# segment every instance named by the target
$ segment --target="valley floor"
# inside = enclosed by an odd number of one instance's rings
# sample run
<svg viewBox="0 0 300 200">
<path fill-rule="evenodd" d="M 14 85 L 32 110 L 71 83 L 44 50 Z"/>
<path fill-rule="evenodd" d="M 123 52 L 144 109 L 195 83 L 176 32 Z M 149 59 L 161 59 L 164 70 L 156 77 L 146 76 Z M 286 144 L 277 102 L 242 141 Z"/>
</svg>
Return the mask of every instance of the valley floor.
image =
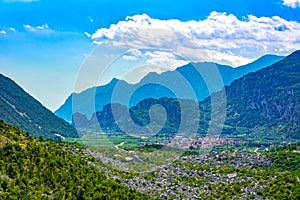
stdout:
<svg viewBox="0 0 300 200">
<path fill-rule="evenodd" d="M 281 199 L 300 199 L 300 143 L 289 145 L 267 152 L 242 150 L 208 151 L 183 151 L 167 146 L 162 146 L 158 144 L 146 145 L 142 147 L 123 147 L 122 142 L 118 141 L 110 147 L 96 146 L 83 146 L 75 143 L 59 142 L 44 139 L 40 136 L 39 140 L 0 120 L 0 199 Z"/>
<path fill-rule="evenodd" d="M 190 155 L 184 155 L 174 162 L 157 167 L 154 171 L 142 172 L 138 173 L 121 171 L 114 168 L 117 165 L 123 164 L 117 159 L 109 158 L 109 166 L 103 162 L 108 160 L 102 153 L 95 151 L 84 149 L 79 152 L 87 157 L 91 156 L 96 159 L 88 164 L 95 166 L 100 170 L 104 170 L 106 175 L 127 186 L 132 189 L 137 190 L 154 198 L 161 199 L 229 199 L 300 199 L 300 172 L 298 167 L 300 167 L 300 154 L 294 151 L 283 150 L 279 152 L 274 152 L 264 153 L 239 150 L 218 152 L 211 152 L 206 154 Z M 129 165 L 134 165 L 138 166 L 140 163 L 131 160 Z M 299 145 L 293 148 L 299 149 Z M 73 153 L 77 152 L 73 149 Z M 144 161 L 141 165 L 145 165 Z M 129 168 L 121 168 L 125 170 Z"/>
</svg>

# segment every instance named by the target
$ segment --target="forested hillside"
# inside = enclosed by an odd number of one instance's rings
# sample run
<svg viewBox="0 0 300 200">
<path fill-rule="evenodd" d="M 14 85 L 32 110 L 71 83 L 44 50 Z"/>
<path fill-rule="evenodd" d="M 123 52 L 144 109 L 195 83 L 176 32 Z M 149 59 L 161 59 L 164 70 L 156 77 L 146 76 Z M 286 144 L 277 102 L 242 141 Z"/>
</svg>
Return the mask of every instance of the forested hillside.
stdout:
<svg viewBox="0 0 300 200">
<path fill-rule="evenodd" d="M 27 93 L 18 85 L 12 80 L 0 74 L 0 118 L 6 122 L 12 124 L 17 127 L 24 131 L 28 132 L 32 135 L 37 137 L 41 135 L 45 138 L 49 139 L 60 138 L 58 135 L 66 137 L 78 137 L 75 129 L 66 122 L 60 118 L 56 116 L 35 99 Z"/>
<path fill-rule="evenodd" d="M 46 141 L 41 138 L 38 140 L 13 127 L 0 120 L 0 199 L 147 199 L 147 197 L 118 183 L 115 181 L 106 177 L 104 173 L 96 168 L 87 164 L 87 159 L 80 156 L 76 156 L 63 148 L 58 144 L 52 141 Z"/>
<path fill-rule="evenodd" d="M 249 74 L 233 82 L 230 86 L 226 88 L 227 98 L 227 124 L 234 128 L 241 127 L 250 129 L 250 132 L 256 132 L 271 139 L 277 136 L 281 136 L 282 139 L 289 138 L 300 139 L 300 51 L 296 51 L 284 59 L 269 67 L 254 73 Z"/>
</svg>

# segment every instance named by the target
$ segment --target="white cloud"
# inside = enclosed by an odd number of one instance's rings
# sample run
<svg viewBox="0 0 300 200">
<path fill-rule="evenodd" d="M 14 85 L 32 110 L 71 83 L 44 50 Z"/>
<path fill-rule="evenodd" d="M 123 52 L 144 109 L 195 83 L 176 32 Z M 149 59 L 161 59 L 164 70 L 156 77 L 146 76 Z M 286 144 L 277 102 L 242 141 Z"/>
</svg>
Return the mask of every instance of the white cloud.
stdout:
<svg viewBox="0 0 300 200">
<path fill-rule="evenodd" d="M 195 20 L 184 22 L 174 19 L 166 20 L 154 19 L 145 14 L 127 17 L 125 21 L 120 21 L 116 24 L 112 24 L 109 28 L 100 28 L 90 36 L 97 44 L 108 43 L 118 46 L 127 45 L 137 49 L 144 48 L 150 48 L 171 51 L 171 50 L 188 60 L 195 61 L 213 61 L 234 66 L 239 66 L 250 62 L 255 58 L 264 54 L 287 54 L 297 49 L 300 49 L 300 38 L 295 36 L 300 34 L 300 23 L 292 21 L 288 21 L 277 16 L 271 17 L 258 17 L 251 15 L 245 17 L 241 20 L 231 14 L 212 12 L 205 20 L 195 21 Z"/>
<path fill-rule="evenodd" d="M 134 61 L 138 59 L 137 57 L 130 55 L 123 55 L 122 58 L 126 60 L 129 60 Z"/>
<path fill-rule="evenodd" d="M 43 24 L 45 25 L 37 26 L 25 25 L 23 26 L 27 31 L 32 32 L 46 33 L 50 33 L 54 31 L 51 29 L 50 28 L 47 24 Z"/>
<path fill-rule="evenodd" d="M 300 0 L 283 0 L 283 4 L 285 5 L 293 8 L 300 7 Z"/>
<path fill-rule="evenodd" d="M 121 57 L 126 61 L 138 61 L 134 63 L 139 63 L 139 64 L 143 63 L 146 66 L 151 66 L 151 69 L 145 69 L 145 74 L 151 71 L 159 73 L 169 70 L 173 70 L 180 66 L 187 64 L 189 61 L 183 59 L 178 56 L 172 52 L 168 52 L 159 50 L 154 51 L 150 50 L 145 50 L 141 51 L 137 49 L 130 49 L 126 54 Z"/>
<path fill-rule="evenodd" d="M 151 52 L 149 51 L 145 53 L 145 54 L 147 62 L 151 66 L 156 66 L 155 71 L 156 72 L 160 73 L 169 70 L 173 70 L 177 68 L 178 66 L 182 66 L 188 63 L 188 61 L 181 59 L 172 53 L 170 52 L 157 51 Z M 153 68 L 152 70 L 150 69 L 150 71 L 153 71 Z"/>
<path fill-rule="evenodd" d="M 91 37 L 91 34 L 87 32 L 84 32 L 84 33 L 87 37 Z"/>
<path fill-rule="evenodd" d="M 132 50 L 131 48 L 128 52 L 132 55 L 138 57 L 142 56 L 142 52 L 140 50 L 132 48 Z"/>
<path fill-rule="evenodd" d="M 6 35 L 11 33 L 15 33 L 17 31 L 15 29 L 11 27 L 12 28 L 5 28 L 1 30 L 0 28 L 0 35 Z"/>
<path fill-rule="evenodd" d="M 8 29 L 11 30 L 9 31 L 16 32 L 16 29 L 12 27 Z"/>
<path fill-rule="evenodd" d="M 137 49 L 130 49 L 127 54 L 122 56 L 123 59 L 126 60 L 135 61 L 144 57 L 143 53 L 141 51 Z"/>
</svg>

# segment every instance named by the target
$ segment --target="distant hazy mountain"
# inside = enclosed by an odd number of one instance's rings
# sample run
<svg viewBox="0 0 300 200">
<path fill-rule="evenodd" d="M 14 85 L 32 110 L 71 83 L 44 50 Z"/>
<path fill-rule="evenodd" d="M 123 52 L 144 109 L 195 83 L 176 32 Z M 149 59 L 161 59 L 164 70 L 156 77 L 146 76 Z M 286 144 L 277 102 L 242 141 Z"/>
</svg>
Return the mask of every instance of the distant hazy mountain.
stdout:
<svg viewBox="0 0 300 200">
<path fill-rule="evenodd" d="M 57 138 L 61 136 L 66 137 L 78 137 L 75 129 L 70 125 L 62 119 L 56 116 L 26 92 L 12 80 L 0 74 L 0 119 L 6 122 L 18 127 L 22 130 L 28 132 L 34 136 L 42 135 L 44 138 L 51 139 Z"/>
<path fill-rule="evenodd" d="M 300 51 L 297 51 L 284 59 L 266 68 L 256 72 L 250 73 L 235 81 L 229 86 L 225 86 L 227 105 L 227 116 L 223 130 L 223 133 L 230 134 L 248 134 L 249 137 L 255 137 L 267 139 L 300 139 Z M 160 134 L 170 134 L 174 133 L 178 130 L 183 114 L 188 117 L 188 122 L 193 125 L 197 120 L 197 112 L 193 108 L 196 102 L 171 98 L 163 98 L 158 100 L 154 99 L 145 99 L 130 109 L 131 119 L 138 125 L 146 125 L 150 123 L 149 110 L 153 105 L 159 104 L 163 106 L 167 113 L 167 120 Z M 92 128 L 98 121 L 104 131 L 121 131 L 117 124 L 122 126 L 126 125 L 130 126 L 130 118 L 124 118 L 123 114 L 114 113 L 115 120 L 112 114 L 112 106 L 121 113 L 125 113 L 127 108 L 125 108 L 120 105 L 106 105 L 103 110 L 93 115 L 92 120 L 85 120 L 83 126 L 82 120 L 79 116 L 84 116 L 78 113 L 74 117 L 75 124 L 87 128 Z M 211 98 L 207 98 L 199 103 L 200 117 L 199 128 L 198 133 L 206 133 L 210 120 L 210 102 Z M 160 121 L 164 119 L 160 111 L 153 115 Z M 185 129 L 188 133 L 190 125 L 186 124 Z M 183 104 L 184 108 L 180 110 L 179 101 Z M 213 94 L 217 96 L 222 93 L 218 92 Z"/>
<path fill-rule="evenodd" d="M 110 103 L 117 103 L 131 107 L 135 106 L 136 104 L 144 99 L 151 98 L 158 99 L 164 97 L 186 99 L 191 99 L 200 101 L 208 97 L 210 93 L 219 91 L 224 85 L 228 85 L 237 79 L 248 73 L 253 72 L 266 67 L 284 58 L 284 57 L 272 55 L 266 55 L 247 65 L 236 68 L 228 66 L 205 62 L 201 63 L 191 63 L 184 66 L 180 67 L 173 71 L 168 71 L 160 74 L 154 73 L 150 73 L 143 78 L 138 84 L 129 84 L 123 80 L 113 79 L 109 84 L 88 89 L 78 94 L 72 93 L 66 101 L 55 113 L 58 116 L 68 121 L 72 121 L 72 114 L 77 112 L 86 115 L 87 118 L 90 118 L 94 112 L 102 110 L 103 106 Z"/>
</svg>

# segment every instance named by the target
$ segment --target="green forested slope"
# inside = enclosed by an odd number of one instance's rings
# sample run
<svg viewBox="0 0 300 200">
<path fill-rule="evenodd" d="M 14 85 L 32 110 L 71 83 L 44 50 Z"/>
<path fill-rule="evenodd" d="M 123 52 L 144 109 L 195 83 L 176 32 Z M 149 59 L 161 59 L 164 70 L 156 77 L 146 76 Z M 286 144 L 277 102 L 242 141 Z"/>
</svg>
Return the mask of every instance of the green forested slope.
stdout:
<svg viewBox="0 0 300 200">
<path fill-rule="evenodd" d="M 270 138 L 274 138 L 276 136 L 282 136 L 282 138 L 289 138 L 300 139 L 300 51 L 296 51 L 284 59 L 269 67 L 254 73 L 249 74 L 233 82 L 230 86 L 226 88 L 227 98 L 227 119 L 226 124 L 235 127 L 241 127 L 251 129 L 251 131 Z"/>
<path fill-rule="evenodd" d="M 15 82 L 8 78 L 0 74 L 0 118 L 6 122 L 12 124 L 17 127 L 24 131 L 28 132 L 34 136 L 38 137 L 40 135 L 48 139 L 52 139 L 58 136 L 54 134 L 59 134 L 65 137 L 77 137 L 77 133 L 75 129 L 62 119 L 57 117 L 40 103 L 27 93 L 19 86 Z"/>
<path fill-rule="evenodd" d="M 133 191 L 111 179 L 106 178 L 105 174 L 94 167 L 88 165 L 85 159 L 80 156 L 75 156 L 69 152 L 64 150 L 60 145 L 52 141 L 37 140 L 31 136 L 25 134 L 12 126 L 0 121 L 0 199 L 145 199 L 148 198 L 135 191 Z"/>
</svg>

